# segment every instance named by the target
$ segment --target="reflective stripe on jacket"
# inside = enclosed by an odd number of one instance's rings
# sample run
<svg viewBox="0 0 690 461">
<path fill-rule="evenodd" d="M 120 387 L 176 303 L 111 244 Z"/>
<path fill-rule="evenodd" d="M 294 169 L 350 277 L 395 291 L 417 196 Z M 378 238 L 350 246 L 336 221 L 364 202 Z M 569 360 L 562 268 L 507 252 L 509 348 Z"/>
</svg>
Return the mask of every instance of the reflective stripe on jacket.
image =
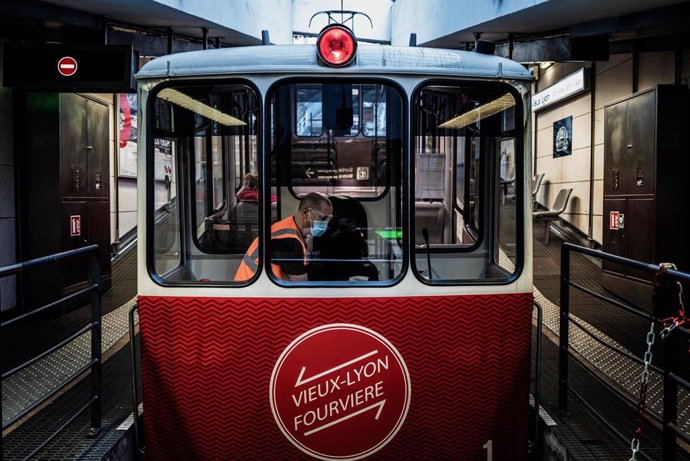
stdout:
<svg viewBox="0 0 690 461">
<path fill-rule="evenodd" d="M 303 259 L 306 266 L 306 248 L 300 232 L 294 220 L 293 215 L 288 217 L 271 225 L 271 239 L 293 238 L 298 240 L 302 249 Z M 234 281 L 246 281 L 252 278 L 257 271 L 259 266 L 258 255 L 259 251 L 258 238 L 255 238 L 245 254 L 235 275 Z M 276 277 L 282 280 L 287 280 L 287 275 L 283 273 L 279 265 L 271 263 L 273 273 Z"/>
</svg>

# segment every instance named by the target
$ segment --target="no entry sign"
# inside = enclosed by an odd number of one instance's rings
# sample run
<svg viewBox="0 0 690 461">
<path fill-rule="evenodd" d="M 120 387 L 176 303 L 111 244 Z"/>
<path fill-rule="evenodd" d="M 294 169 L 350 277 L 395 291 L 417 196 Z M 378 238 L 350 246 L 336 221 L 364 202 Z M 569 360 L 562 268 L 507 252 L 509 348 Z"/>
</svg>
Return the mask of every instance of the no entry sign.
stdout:
<svg viewBox="0 0 690 461">
<path fill-rule="evenodd" d="M 57 66 L 58 72 L 62 75 L 67 77 L 75 74 L 77 70 L 78 65 L 76 59 L 69 56 L 66 56 L 59 59 Z"/>
<path fill-rule="evenodd" d="M 311 456 L 325 460 L 360 459 L 378 451 L 391 441 L 403 424 L 409 408 L 411 391 L 409 373 L 401 355 L 385 337 L 365 327 L 349 324 L 331 324 L 312 329 L 294 340 L 284 351 L 274 367 L 269 390 L 273 414 L 281 431 L 298 448 Z"/>
</svg>

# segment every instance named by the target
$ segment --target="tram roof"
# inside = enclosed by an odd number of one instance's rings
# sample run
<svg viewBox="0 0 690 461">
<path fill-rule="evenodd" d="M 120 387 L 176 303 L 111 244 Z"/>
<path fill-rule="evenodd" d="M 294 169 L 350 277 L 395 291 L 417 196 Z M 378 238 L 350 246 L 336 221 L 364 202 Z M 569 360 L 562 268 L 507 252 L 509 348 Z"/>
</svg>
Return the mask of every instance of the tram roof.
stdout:
<svg viewBox="0 0 690 461">
<path fill-rule="evenodd" d="M 342 68 L 330 68 L 317 63 L 316 45 L 269 45 L 234 48 L 225 48 L 178 53 L 159 57 L 145 64 L 136 75 L 136 79 L 146 79 L 187 76 L 209 76 L 229 74 L 290 73 L 327 74 L 414 74 L 531 80 L 532 76 L 527 69 L 517 62 L 505 58 L 466 51 L 417 47 L 400 47 L 380 45 L 358 46 L 356 63 Z"/>
</svg>

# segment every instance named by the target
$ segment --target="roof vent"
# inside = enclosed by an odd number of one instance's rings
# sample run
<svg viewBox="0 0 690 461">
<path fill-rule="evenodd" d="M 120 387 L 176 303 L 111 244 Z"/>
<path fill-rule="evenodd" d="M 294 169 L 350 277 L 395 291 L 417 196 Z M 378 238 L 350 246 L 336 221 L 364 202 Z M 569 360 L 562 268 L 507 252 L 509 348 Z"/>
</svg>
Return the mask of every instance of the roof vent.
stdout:
<svg viewBox="0 0 690 461">
<path fill-rule="evenodd" d="M 482 54 L 493 55 L 495 51 L 496 46 L 494 42 L 487 40 L 481 39 L 477 39 L 475 46 L 475 52 Z"/>
</svg>

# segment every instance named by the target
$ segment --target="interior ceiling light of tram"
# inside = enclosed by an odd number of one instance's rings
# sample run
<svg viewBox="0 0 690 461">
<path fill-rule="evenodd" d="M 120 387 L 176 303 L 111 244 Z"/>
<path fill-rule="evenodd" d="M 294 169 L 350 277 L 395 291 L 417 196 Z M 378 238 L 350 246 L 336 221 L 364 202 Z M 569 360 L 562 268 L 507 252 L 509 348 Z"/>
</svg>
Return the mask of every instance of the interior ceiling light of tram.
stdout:
<svg viewBox="0 0 690 461">
<path fill-rule="evenodd" d="M 477 122 L 484 118 L 490 117 L 515 105 L 515 99 L 511 94 L 507 93 L 506 94 L 494 100 L 473 109 L 439 125 L 439 128 L 450 128 L 459 129 Z"/>
<path fill-rule="evenodd" d="M 162 89 L 156 96 L 161 99 L 177 105 L 223 125 L 230 126 L 244 126 L 246 123 L 190 97 L 181 92 L 170 88 Z"/>
</svg>

